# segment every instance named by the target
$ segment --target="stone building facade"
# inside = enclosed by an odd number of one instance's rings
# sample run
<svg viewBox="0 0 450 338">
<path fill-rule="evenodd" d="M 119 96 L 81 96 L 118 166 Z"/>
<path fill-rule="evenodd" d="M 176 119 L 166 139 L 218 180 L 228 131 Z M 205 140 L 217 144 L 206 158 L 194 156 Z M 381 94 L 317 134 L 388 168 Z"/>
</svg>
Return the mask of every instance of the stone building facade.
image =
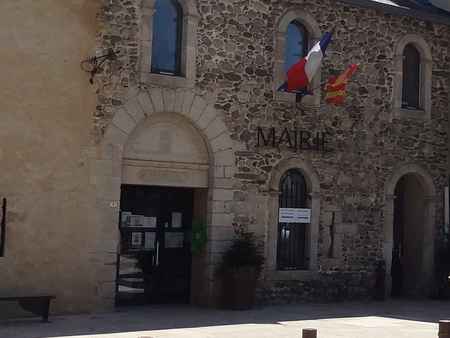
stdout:
<svg viewBox="0 0 450 338">
<path fill-rule="evenodd" d="M 110 48 L 117 52 L 117 59 L 106 62 L 102 72 L 94 77 L 94 85 L 88 88 L 87 75 L 76 83 L 83 89 L 77 101 L 88 106 L 79 108 L 85 118 L 76 117 L 79 141 L 66 136 L 67 146 L 49 144 L 57 159 L 61 151 L 70 158 L 77 157 L 73 174 L 66 168 L 60 182 L 63 198 L 55 193 L 53 202 L 42 200 L 41 213 L 55 215 L 50 222 L 42 215 L 40 228 L 47 229 L 39 248 L 46 254 L 38 258 L 27 251 L 27 246 L 36 246 L 35 236 L 28 235 L 33 244 L 23 244 L 23 232 L 33 234 L 30 212 L 16 186 L 0 177 L 1 194 L 11 195 L 10 227 L 12 233 L 6 245 L 18 258 L 0 258 L 0 267 L 8 276 L 0 282 L 0 291 L 6 293 L 28 290 L 57 293 L 57 311 L 80 311 L 112 307 L 116 298 L 117 255 L 122 237 L 118 229 L 121 194 L 124 185 L 193 188 L 194 212 L 207 223 L 208 239 L 204 253 L 192 259 L 191 303 L 215 306 L 218 291 L 214 268 L 233 238 L 233 224 L 243 225 L 263 239 L 266 261 L 258 292 L 261 303 L 282 303 L 309 300 L 330 300 L 372 297 L 378 262 L 385 261 L 387 290 L 392 286 L 391 272 L 395 242 L 394 217 L 400 189 L 405 197 L 400 213 L 412 229 L 407 240 L 417 253 L 405 260 L 404 268 L 408 275 L 420 276 L 406 287 L 409 295 L 429 295 L 433 292 L 435 251 L 444 235 L 444 189 L 448 184 L 448 124 L 450 85 L 450 17 L 444 14 L 422 17 L 389 11 L 389 6 L 367 7 L 368 1 L 320 0 L 178 0 L 182 10 L 181 76 L 151 73 L 151 65 L 155 0 L 98 0 L 79 18 L 96 15 L 87 38 L 75 36 L 80 41 L 89 41 L 90 49 L 76 52 L 80 59 L 94 51 L 100 56 Z M 322 89 L 298 102 L 295 95 L 276 92 L 283 79 L 284 55 L 288 25 L 294 20 L 306 27 L 310 47 L 327 31 L 334 29 L 334 35 L 320 72 L 312 83 L 316 88 L 332 75 L 342 72 L 349 63 L 357 63 L 360 67 L 349 84 L 346 105 L 336 107 L 325 103 Z M 305 229 L 305 266 L 301 269 L 279 269 L 277 262 L 279 235 L 280 182 L 288 170 L 296 170 L 304 177 L 307 191 L 306 207 L 311 210 L 311 218 Z M 402 108 L 403 51 L 408 44 L 414 45 L 420 55 L 420 109 L 406 110 Z M 63 229 L 57 226 L 58 220 L 65 219 L 68 211 L 73 217 Z M 44 177 L 31 177 L 29 183 L 42 191 L 38 184 Z M 83 253 L 77 258 L 67 254 L 66 248 Z M 322 136 L 323 147 L 315 147 L 317 133 Z M 45 274 L 31 271 L 38 261 Z M 56 207 L 60 201 L 70 204 L 66 211 Z M 52 171 L 45 168 L 37 168 L 38 176 Z M 84 274 L 65 271 L 67 264 Z M 44 105 L 50 98 L 41 96 L 36 102 Z M 25 165 L 18 156 L 13 165 L 19 167 Z M 46 130 L 59 130 L 50 123 L 45 125 Z M 31 284 L 27 280 L 33 275 L 41 276 Z M 56 106 L 50 119 L 58 120 Z M 74 7 L 80 10 L 80 1 L 72 1 Z M 29 167 L 41 162 L 33 158 Z M 73 16 L 64 11 L 56 15 Z M 88 22 L 80 22 L 85 31 Z M 50 174 L 48 184 L 55 181 Z M 85 297 L 78 298 L 81 289 Z"/>
</svg>

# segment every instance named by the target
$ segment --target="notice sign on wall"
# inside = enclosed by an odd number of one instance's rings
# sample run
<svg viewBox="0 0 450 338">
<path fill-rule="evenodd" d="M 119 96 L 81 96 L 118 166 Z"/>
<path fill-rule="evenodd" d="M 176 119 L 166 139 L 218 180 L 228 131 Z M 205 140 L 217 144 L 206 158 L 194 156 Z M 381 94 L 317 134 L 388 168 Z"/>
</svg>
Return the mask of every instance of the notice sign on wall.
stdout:
<svg viewBox="0 0 450 338">
<path fill-rule="evenodd" d="M 310 223 L 311 215 L 311 209 L 293 208 L 280 208 L 279 211 L 279 222 L 282 223 Z"/>
</svg>

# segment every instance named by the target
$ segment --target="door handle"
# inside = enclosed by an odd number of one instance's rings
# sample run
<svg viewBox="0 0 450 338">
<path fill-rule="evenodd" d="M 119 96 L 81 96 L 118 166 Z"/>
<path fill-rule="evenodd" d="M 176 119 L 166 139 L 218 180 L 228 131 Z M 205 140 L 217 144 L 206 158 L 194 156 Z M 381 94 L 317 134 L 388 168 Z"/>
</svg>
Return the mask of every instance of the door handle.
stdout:
<svg viewBox="0 0 450 338">
<path fill-rule="evenodd" d="M 157 240 L 156 247 L 156 261 L 155 266 L 159 266 L 159 243 Z"/>
</svg>

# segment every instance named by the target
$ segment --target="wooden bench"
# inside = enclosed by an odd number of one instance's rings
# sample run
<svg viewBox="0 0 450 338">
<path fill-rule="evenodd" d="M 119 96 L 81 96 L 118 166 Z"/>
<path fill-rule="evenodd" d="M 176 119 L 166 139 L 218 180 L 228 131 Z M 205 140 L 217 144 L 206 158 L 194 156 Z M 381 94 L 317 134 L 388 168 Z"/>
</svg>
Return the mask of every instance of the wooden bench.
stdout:
<svg viewBox="0 0 450 338">
<path fill-rule="evenodd" d="M 30 312 L 38 316 L 42 316 L 42 322 L 48 322 L 49 313 L 51 300 L 57 298 L 54 296 L 14 296 L 12 297 L 0 297 L 0 302 L 5 301 L 10 302 L 17 301 L 20 306 L 25 310 Z"/>
</svg>

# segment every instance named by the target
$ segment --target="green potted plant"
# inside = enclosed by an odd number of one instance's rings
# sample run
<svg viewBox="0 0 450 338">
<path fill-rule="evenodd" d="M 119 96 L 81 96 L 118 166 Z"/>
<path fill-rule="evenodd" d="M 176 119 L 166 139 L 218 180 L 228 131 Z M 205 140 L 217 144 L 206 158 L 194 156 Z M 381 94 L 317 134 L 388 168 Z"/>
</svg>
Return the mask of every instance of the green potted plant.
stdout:
<svg viewBox="0 0 450 338">
<path fill-rule="evenodd" d="M 247 230 L 244 226 L 233 224 L 235 235 L 231 245 L 223 255 L 222 260 L 219 266 L 218 272 L 222 282 L 221 303 L 222 307 L 235 310 L 244 310 L 252 308 L 255 302 L 255 296 L 257 281 L 260 275 L 264 261 L 264 257 L 262 249 L 262 243 L 256 239 L 255 234 Z"/>
</svg>

